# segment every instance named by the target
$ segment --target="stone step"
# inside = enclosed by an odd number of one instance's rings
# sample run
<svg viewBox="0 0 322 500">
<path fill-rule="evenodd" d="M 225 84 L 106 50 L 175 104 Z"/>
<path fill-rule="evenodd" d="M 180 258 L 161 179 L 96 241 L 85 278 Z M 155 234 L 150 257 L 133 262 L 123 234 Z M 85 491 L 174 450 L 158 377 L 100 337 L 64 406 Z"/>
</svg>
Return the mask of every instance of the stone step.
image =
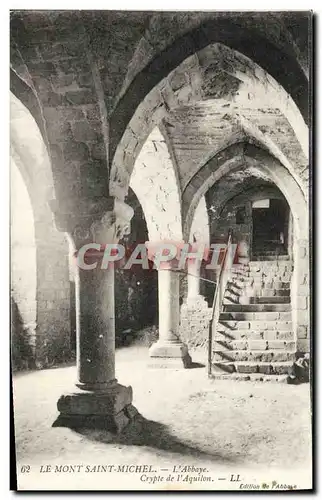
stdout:
<svg viewBox="0 0 322 500">
<path fill-rule="evenodd" d="M 275 282 L 288 281 L 292 279 L 292 272 L 290 271 L 283 271 L 274 273 L 270 272 L 262 271 L 256 271 L 252 272 L 246 273 L 243 276 L 243 281 L 249 281 L 253 279 L 253 280 L 260 281 L 258 280 Z"/>
<path fill-rule="evenodd" d="M 239 298 L 239 302 L 241 305 L 254 304 L 277 304 L 290 303 L 290 296 L 280 296 L 282 295 L 276 296 L 251 296 L 241 295 Z"/>
<path fill-rule="evenodd" d="M 236 304 L 240 304 L 239 297 L 233 296 L 225 296 L 225 298 L 223 300 L 223 305 Z"/>
<path fill-rule="evenodd" d="M 254 258 L 261 257 L 270 257 L 272 256 L 286 259 L 286 261 L 289 257 L 288 253 L 286 252 L 277 252 L 273 250 L 267 249 L 262 249 L 260 250 L 255 250 L 252 255 Z"/>
<path fill-rule="evenodd" d="M 227 373 L 214 372 L 216 373 L 210 373 L 209 378 L 216 380 L 224 380 L 243 381 L 260 382 L 283 383 L 288 383 L 288 374 L 278 375 L 271 373 L 268 375 L 260 373 L 254 373 L 244 374 L 236 372 L 227 374 Z"/>
<path fill-rule="evenodd" d="M 290 260 L 290 258 L 289 256 L 281 255 L 275 256 L 277 255 L 257 255 L 255 256 L 253 255 L 252 261 L 266 261 L 264 262 L 271 261 L 275 261 L 279 260 L 281 261 Z"/>
<path fill-rule="evenodd" d="M 292 271 L 282 271 L 284 270 L 273 272 L 270 270 L 255 270 L 253 271 L 245 272 L 245 273 L 237 275 L 233 275 L 231 276 L 243 277 L 243 279 L 252 278 L 272 279 L 273 280 L 280 281 L 282 277 L 283 278 L 287 278 L 292 276 Z"/>
<path fill-rule="evenodd" d="M 275 289 L 272 287 L 264 287 L 260 288 L 255 286 L 256 287 L 245 287 L 242 294 L 248 297 L 260 296 L 261 297 L 286 297 L 290 296 L 290 288 L 279 288 Z"/>
<path fill-rule="evenodd" d="M 280 259 L 279 261 L 273 262 L 271 260 L 267 261 L 250 261 L 248 265 L 248 269 L 257 268 L 264 269 L 262 268 L 276 269 L 285 268 L 292 269 L 293 265 L 293 261 L 287 260 L 284 261 Z"/>
<path fill-rule="evenodd" d="M 258 363 L 257 362 L 245 362 L 216 362 L 212 363 L 211 367 L 212 373 L 245 373 L 243 374 L 259 373 L 271 375 L 283 375 L 288 374 L 293 364 L 293 361 L 283 362 L 271 362 L 273 363 L 266 362 Z"/>
<path fill-rule="evenodd" d="M 236 278 L 240 281 L 245 282 L 255 281 L 253 282 L 261 282 L 259 281 L 266 282 L 278 283 L 281 282 L 289 282 L 292 278 L 292 273 L 290 272 L 272 273 L 265 273 L 265 271 L 259 271 L 257 272 L 249 273 L 245 273 L 242 277 Z"/>
<path fill-rule="evenodd" d="M 250 350 L 221 350 L 213 351 L 212 358 L 213 362 L 247 362 L 245 361 L 254 362 L 285 362 L 292 361 L 294 362 L 296 358 L 296 354 L 294 350 L 287 350 L 282 348 L 278 350 L 258 350 L 254 349 Z M 295 345 L 294 341 L 293 343 L 289 342 L 290 345 Z M 266 342 L 264 341 L 253 341 L 256 342 Z M 273 341 L 278 342 L 284 343 L 281 341 Z"/>
<path fill-rule="evenodd" d="M 283 318 L 268 320 L 254 320 L 253 318 L 250 320 L 220 320 L 217 326 L 217 331 L 222 332 L 228 332 L 236 330 L 243 330 L 255 332 L 260 332 L 268 330 L 292 331 L 291 313 L 278 313 L 279 317 L 281 315 L 288 314 L 287 318 Z"/>
<path fill-rule="evenodd" d="M 250 304 L 259 304 L 263 303 L 268 304 L 275 304 L 290 303 L 290 296 L 283 296 L 281 295 L 273 296 L 273 294 L 270 296 L 262 296 L 258 293 L 255 295 L 250 295 L 249 291 L 247 295 L 241 294 L 239 295 L 231 293 L 226 293 L 223 302 L 224 305 L 237 304 L 245 305 Z"/>
<path fill-rule="evenodd" d="M 237 342 L 239 341 L 246 342 L 250 339 L 255 340 L 280 340 L 293 341 L 294 337 L 294 333 L 291 329 L 287 330 L 282 330 L 278 329 L 272 330 L 266 330 L 255 332 L 251 330 L 231 330 L 217 331 L 214 337 L 214 343 L 219 342 L 220 344 L 227 345 L 231 342 Z"/>
<path fill-rule="evenodd" d="M 237 340 L 236 339 L 232 340 L 233 339 L 220 340 L 217 336 L 212 344 L 212 348 L 213 352 L 217 352 L 221 351 L 228 352 L 244 351 L 245 352 L 261 350 L 264 351 L 270 351 L 282 349 L 288 351 L 295 351 L 295 343 L 294 339 L 289 340 L 273 338 L 263 338 L 253 339 L 245 336 Z"/>
<path fill-rule="evenodd" d="M 257 303 L 255 304 L 230 304 L 226 306 L 223 313 L 238 312 L 273 312 L 286 311 L 290 311 L 290 303 Z"/>
<path fill-rule="evenodd" d="M 260 321 L 264 322 L 269 321 L 276 321 L 280 320 L 285 321 L 292 321 L 292 314 L 290 310 L 288 311 L 263 311 L 259 312 L 243 311 L 231 311 L 221 312 L 219 319 L 219 323 L 230 321 Z M 239 303 L 237 307 L 240 307 Z M 229 305 L 230 308 L 233 305 Z"/>
</svg>

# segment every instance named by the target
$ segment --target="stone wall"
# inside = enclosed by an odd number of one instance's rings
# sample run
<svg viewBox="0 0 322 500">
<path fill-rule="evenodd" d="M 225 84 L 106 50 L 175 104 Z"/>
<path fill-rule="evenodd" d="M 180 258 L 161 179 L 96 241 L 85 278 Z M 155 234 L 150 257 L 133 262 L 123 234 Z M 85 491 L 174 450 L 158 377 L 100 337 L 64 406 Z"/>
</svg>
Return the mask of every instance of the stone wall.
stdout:
<svg viewBox="0 0 322 500">
<path fill-rule="evenodd" d="M 184 303 L 181 307 L 180 314 L 180 336 L 182 341 L 186 343 L 190 347 L 195 347 L 207 349 L 209 333 L 209 322 L 211 318 L 212 309 L 208 305 L 206 301 L 201 296 L 198 300 Z"/>
<path fill-rule="evenodd" d="M 11 173 L 11 293 L 12 301 L 11 305 L 12 325 L 13 366 L 18 368 L 23 367 L 27 367 L 34 357 L 35 353 L 36 341 L 37 308 L 36 297 L 37 282 L 36 259 L 36 248 L 32 209 L 27 191 L 22 179 L 20 173 L 15 164 L 12 164 Z"/>
<path fill-rule="evenodd" d="M 310 345 L 311 339 L 313 334 L 310 313 L 310 289 L 311 285 L 310 278 L 311 274 L 310 263 L 310 251 L 309 240 L 303 240 L 298 240 L 294 249 L 294 257 L 296 273 L 294 273 L 292 287 L 292 302 L 297 305 L 293 310 L 293 322 L 296 326 L 297 351 L 306 353 L 311 352 Z"/>
<path fill-rule="evenodd" d="M 68 264 L 68 247 L 63 235 L 55 230 L 52 220 L 43 220 L 37 212 L 35 217 L 34 212 L 27 189 L 19 170 L 12 159 L 11 166 L 11 279 L 13 364 L 18 368 L 43 367 L 69 359 L 71 355 L 70 342 L 70 320 L 71 316 L 70 305 L 70 290 Z M 44 215 L 47 207 L 43 207 Z"/>
</svg>

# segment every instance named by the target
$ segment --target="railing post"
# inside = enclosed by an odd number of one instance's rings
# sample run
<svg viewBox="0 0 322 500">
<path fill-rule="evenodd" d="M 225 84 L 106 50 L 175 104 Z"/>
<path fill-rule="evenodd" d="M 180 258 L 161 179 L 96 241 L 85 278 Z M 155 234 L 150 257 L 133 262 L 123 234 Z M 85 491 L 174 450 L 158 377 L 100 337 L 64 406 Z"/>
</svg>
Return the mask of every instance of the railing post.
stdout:
<svg viewBox="0 0 322 500">
<path fill-rule="evenodd" d="M 213 335 L 214 329 L 216 332 L 217 325 L 219 320 L 221 308 L 228 279 L 228 274 L 226 271 L 227 267 L 226 265 L 228 260 L 229 266 L 231 266 L 233 261 L 232 259 L 230 263 L 231 251 L 232 233 L 231 228 L 228 233 L 227 245 L 225 251 L 224 256 L 220 268 L 214 296 L 213 304 L 212 309 L 212 315 L 209 324 L 208 356 L 208 377 L 210 377 L 212 372 L 211 365 L 212 367 L 212 351 Z"/>
</svg>

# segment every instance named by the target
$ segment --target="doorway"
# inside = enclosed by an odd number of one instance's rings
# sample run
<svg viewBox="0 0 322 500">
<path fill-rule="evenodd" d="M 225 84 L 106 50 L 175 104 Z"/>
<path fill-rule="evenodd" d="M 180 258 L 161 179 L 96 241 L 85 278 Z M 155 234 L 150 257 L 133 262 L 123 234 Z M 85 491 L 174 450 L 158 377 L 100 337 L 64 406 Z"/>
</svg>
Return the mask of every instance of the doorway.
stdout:
<svg viewBox="0 0 322 500">
<path fill-rule="evenodd" d="M 252 252 L 253 256 L 264 255 L 288 255 L 288 242 L 289 208 L 286 200 L 280 199 L 264 199 L 253 202 L 252 209 L 252 221 L 253 225 L 252 236 Z"/>
</svg>

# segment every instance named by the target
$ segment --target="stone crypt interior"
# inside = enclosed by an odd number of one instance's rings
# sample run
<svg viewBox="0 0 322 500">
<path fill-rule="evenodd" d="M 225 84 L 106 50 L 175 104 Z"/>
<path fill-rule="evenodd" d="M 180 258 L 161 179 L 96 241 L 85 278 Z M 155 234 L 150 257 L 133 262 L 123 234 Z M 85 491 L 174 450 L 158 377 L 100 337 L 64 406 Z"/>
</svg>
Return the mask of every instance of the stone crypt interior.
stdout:
<svg viewBox="0 0 322 500">
<path fill-rule="evenodd" d="M 203 12 L 29 11 L 11 12 L 10 93 L 11 223 L 11 353 L 16 408 L 21 407 L 28 379 L 55 384 L 55 377 L 62 382 L 45 396 L 47 421 L 38 425 L 67 439 L 68 428 L 110 430 L 119 444 L 137 445 L 188 454 L 193 450 L 176 436 L 168 446 L 156 422 L 161 410 L 146 409 L 149 431 L 160 435 L 157 445 L 135 428 L 151 392 L 140 393 L 144 378 L 160 385 L 160 403 L 174 381 L 191 395 L 208 387 L 210 401 L 213 388 L 233 387 L 233 394 L 252 392 L 281 402 L 289 394 L 299 420 L 298 429 L 307 428 L 308 388 L 263 382 L 284 382 L 298 353 L 310 353 L 309 254 L 309 14 L 305 12 Z M 174 270 L 114 269 L 83 270 L 76 267 L 73 256 L 85 243 L 125 243 L 131 247 L 139 243 L 165 241 L 199 242 L 206 245 L 228 241 L 229 233 L 237 247 L 238 265 L 229 275 L 221 302 L 210 354 L 211 380 L 207 376 L 209 325 L 219 272 L 192 263 L 187 275 Z M 285 459 L 289 448 L 283 449 L 275 464 Z M 219 411 L 221 399 L 213 402 L 214 414 Z M 41 404 L 40 387 L 34 399 Z M 307 447 L 301 440 L 292 446 Z M 25 443 L 20 454 L 29 453 Z M 155 406 L 159 397 L 151 395 Z"/>
</svg>

